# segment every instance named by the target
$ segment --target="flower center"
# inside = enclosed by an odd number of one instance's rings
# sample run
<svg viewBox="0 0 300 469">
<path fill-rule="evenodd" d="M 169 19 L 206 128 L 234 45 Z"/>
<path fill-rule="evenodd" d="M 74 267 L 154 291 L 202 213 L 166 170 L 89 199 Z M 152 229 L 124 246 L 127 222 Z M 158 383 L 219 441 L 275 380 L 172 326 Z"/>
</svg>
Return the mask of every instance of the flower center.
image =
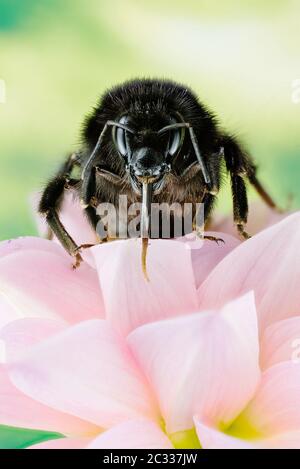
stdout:
<svg viewBox="0 0 300 469">
<path fill-rule="evenodd" d="M 195 428 L 192 428 L 192 429 L 171 434 L 167 435 L 176 449 L 200 449 L 201 447 Z"/>
<path fill-rule="evenodd" d="M 226 434 L 240 439 L 249 440 L 255 440 L 261 438 L 262 436 L 255 427 L 253 427 L 247 418 L 246 419 L 242 412 L 237 418 L 236 418 L 232 424 L 228 427 L 224 431 Z"/>
</svg>

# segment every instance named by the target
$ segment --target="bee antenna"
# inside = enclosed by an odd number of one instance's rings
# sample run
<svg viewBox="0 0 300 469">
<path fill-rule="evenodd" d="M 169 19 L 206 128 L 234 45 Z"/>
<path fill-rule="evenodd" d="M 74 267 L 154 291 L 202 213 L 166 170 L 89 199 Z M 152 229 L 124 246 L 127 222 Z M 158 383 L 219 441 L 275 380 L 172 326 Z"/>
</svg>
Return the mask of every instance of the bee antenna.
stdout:
<svg viewBox="0 0 300 469">
<path fill-rule="evenodd" d="M 205 165 L 205 163 L 202 157 L 199 147 L 197 138 L 195 133 L 193 127 L 189 126 L 188 128 L 193 147 L 198 161 L 200 165 L 203 175 L 206 184 L 210 185 L 211 181 L 210 176 Z"/>
</svg>

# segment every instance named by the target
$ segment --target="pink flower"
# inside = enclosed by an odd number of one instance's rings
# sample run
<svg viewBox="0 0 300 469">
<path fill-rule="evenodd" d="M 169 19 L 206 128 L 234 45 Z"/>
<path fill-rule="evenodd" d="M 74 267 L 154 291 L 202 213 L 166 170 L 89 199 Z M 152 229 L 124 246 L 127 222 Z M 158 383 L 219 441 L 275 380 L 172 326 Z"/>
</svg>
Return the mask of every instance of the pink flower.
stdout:
<svg viewBox="0 0 300 469">
<path fill-rule="evenodd" d="M 7 425 L 56 431 L 67 437 L 35 446 L 54 448 L 105 448 L 238 447 L 300 447 L 300 366 L 297 362 L 297 341 L 300 337 L 300 253 L 298 246 L 300 231 L 300 213 L 295 213 L 243 243 L 225 234 L 220 235 L 227 241 L 224 246 L 192 240 L 152 240 L 149 248 L 148 263 L 150 283 L 145 282 L 140 265 L 139 240 L 118 241 L 93 247 L 86 254 L 87 263 L 74 272 L 71 268 L 70 260 L 57 243 L 34 238 L 26 238 L 0 244 L 0 289 L 2 293 L 0 307 L 0 339 L 2 343 L 2 365 L 0 377 L 0 422 Z"/>
<path fill-rule="evenodd" d="M 264 229 L 271 226 L 287 217 L 287 213 L 280 213 L 272 209 L 268 206 L 258 201 L 255 201 L 250 203 L 249 213 L 248 217 L 247 228 L 247 232 L 252 236 L 258 233 Z M 221 213 L 216 212 L 214 216 L 211 224 L 211 228 L 215 231 L 219 231 L 228 233 L 235 237 L 238 237 L 238 233 L 233 223 L 232 218 Z"/>
</svg>

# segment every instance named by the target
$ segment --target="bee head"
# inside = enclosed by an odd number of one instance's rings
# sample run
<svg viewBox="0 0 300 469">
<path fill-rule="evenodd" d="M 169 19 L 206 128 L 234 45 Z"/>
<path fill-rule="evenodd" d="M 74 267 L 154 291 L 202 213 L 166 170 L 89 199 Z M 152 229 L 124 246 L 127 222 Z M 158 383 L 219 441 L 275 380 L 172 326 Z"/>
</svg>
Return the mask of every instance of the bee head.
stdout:
<svg viewBox="0 0 300 469">
<path fill-rule="evenodd" d="M 144 127 L 140 127 L 134 126 L 134 121 L 127 115 L 123 115 L 112 129 L 112 136 L 115 147 L 122 158 L 124 158 L 126 169 L 130 176 L 131 183 L 133 188 L 136 192 L 140 192 L 142 183 L 146 181 L 153 184 L 153 190 L 157 192 L 162 189 L 165 175 L 171 171 L 172 167 L 172 159 L 180 152 L 184 139 L 185 127 L 175 127 L 177 123 L 182 122 L 179 118 L 169 117 L 167 123 L 169 124 L 158 129 L 150 128 L 149 124 Z"/>
<path fill-rule="evenodd" d="M 170 178 L 165 177 L 171 172 L 175 177 L 172 181 L 181 180 L 194 165 L 199 174 L 199 184 L 210 185 L 210 179 L 206 166 L 206 155 L 212 153 L 218 141 L 216 127 L 213 116 L 198 101 L 191 91 L 187 88 L 172 82 L 143 79 L 131 81 L 113 88 L 102 97 L 99 104 L 85 122 L 83 129 L 83 140 L 86 151 L 82 174 L 84 200 L 89 200 L 90 179 L 94 168 L 100 169 L 106 178 L 109 173 L 109 179 L 122 188 L 123 177 L 130 181 L 133 191 L 137 194 L 141 194 L 143 185 L 146 182 L 152 185 L 152 192 L 157 194 L 161 192 Z"/>
</svg>

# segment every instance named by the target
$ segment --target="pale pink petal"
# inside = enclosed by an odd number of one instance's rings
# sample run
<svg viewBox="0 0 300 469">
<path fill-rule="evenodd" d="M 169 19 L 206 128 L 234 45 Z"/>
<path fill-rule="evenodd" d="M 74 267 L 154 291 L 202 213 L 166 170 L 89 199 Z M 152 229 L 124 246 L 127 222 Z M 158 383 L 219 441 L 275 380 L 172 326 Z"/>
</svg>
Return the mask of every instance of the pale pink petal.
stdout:
<svg viewBox="0 0 300 469">
<path fill-rule="evenodd" d="M 40 430 L 59 432 L 64 434 L 75 435 L 93 435 L 100 431 L 98 427 L 73 416 L 55 410 L 42 404 L 20 392 L 11 382 L 6 371 L 3 366 L 0 366 L 0 420 L 1 424 L 18 427 L 30 428 Z"/>
<path fill-rule="evenodd" d="M 76 271 L 72 267 L 70 257 L 61 256 L 48 252 L 27 249 L 15 252 L 0 259 L 0 291 L 5 298 L 20 317 L 38 317 L 61 318 L 73 323 L 86 319 L 104 316 L 104 309 L 96 271 L 84 263 Z"/>
<path fill-rule="evenodd" d="M 242 242 L 229 235 L 224 233 L 210 232 L 205 232 L 205 235 L 214 236 L 223 239 L 224 243 L 220 242 L 218 244 L 214 241 L 206 240 L 197 249 L 197 245 L 194 240 L 191 244 L 190 242 L 192 263 L 195 276 L 196 287 L 200 286 L 208 276 L 214 267 L 228 254 Z"/>
<path fill-rule="evenodd" d="M 270 437 L 284 433 L 296 431 L 300 431 L 300 364 L 294 364 L 291 362 L 282 362 L 268 369 L 263 374 L 261 383 L 254 398 L 242 414 L 244 420 L 248 421 L 251 427 L 254 428 L 266 437 Z"/>
<path fill-rule="evenodd" d="M 125 343 L 106 321 L 100 320 L 94 320 L 81 323 L 66 330 L 31 348 L 25 358 L 14 363 L 10 367 L 10 375 L 13 382 L 21 391 L 46 405 L 89 421 L 106 428 L 130 418 L 156 418 L 157 412 L 151 396 L 143 377 L 137 368 Z"/>
<path fill-rule="evenodd" d="M 277 363 L 284 361 L 291 361 L 295 363 L 300 363 L 300 316 L 294 317 L 274 323 L 265 330 L 261 340 L 260 353 L 261 368 L 266 369 Z"/>
<path fill-rule="evenodd" d="M 63 321 L 45 318 L 26 318 L 13 321 L 8 324 L 0 330 L 0 342 L 2 341 L 5 346 L 5 355 L 7 361 L 12 361 L 19 358 L 33 345 L 52 336 L 65 329 L 67 325 Z"/>
<path fill-rule="evenodd" d="M 64 200 L 59 212 L 60 219 L 66 229 L 76 243 L 80 245 L 82 244 L 97 243 L 97 238 L 95 232 L 89 223 L 74 191 L 70 190 L 65 192 Z M 43 236 L 48 233 L 48 228 L 44 218 L 38 214 L 37 209 L 41 195 L 41 193 L 36 193 L 31 196 L 31 202 L 39 233 Z"/>
<path fill-rule="evenodd" d="M 185 248 L 184 243 L 173 240 L 151 240 L 149 245 L 147 263 L 148 267 L 149 283 L 143 275 L 141 261 L 141 239 L 131 239 L 124 241 L 116 241 L 94 247 L 91 250 L 95 256 L 105 304 L 106 316 L 122 333 L 126 334 L 133 329 L 142 324 L 172 316 L 189 313 L 197 310 L 197 298 L 194 275 L 191 260 L 191 251 Z"/>
<path fill-rule="evenodd" d="M 253 235 L 274 224 L 277 223 L 286 217 L 288 213 L 280 213 L 274 210 L 269 207 L 264 203 L 260 201 L 255 201 L 249 203 L 249 212 L 247 225 L 246 229 L 253 237 Z M 218 232 L 224 232 L 232 235 L 233 236 L 238 237 L 238 233 L 236 227 L 233 222 L 232 214 L 225 215 L 220 212 L 216 212 L 213 217 L 209 228 Z"/>
<path fill-rule="evenodd" d="M 143 420 L 136 420 L 134 421 L 127 421 L 115 426 L 109 430 L 101 434 L 92 441 L 87 447 L 87 449 L 169 449 L 173 448 L 171 442 L 155 422 Z"/>
<path fill-rule="evenodd" d="M 49 240 L 41 238 L 27 236 L 29 237 L 21 237 L 0 242 L 0 259 L 5 256 L 18 253 L 18 252 L 27 250 L 32 251 L 42 251 L 47 252 L 61 256 L 65 257 L 70 260 L 70 257 L 62 247 L 62 246 Z"/>
<path fill-rule="evenodd" d="M 258 443 L 259 447 L 265 449 L 300 449 L 300 430 L 298 431 L 280 434 L 268 439 L 263 440 Z"/>
<path fill-rule="evenodd" d="M 84 449 L 86 446 L 91 440 L 90 438 L 58 438 L 60 439 L 56 439 L 50 440 L 30 446 L 26 449 L 58 449 L 56 450 L 65 449 Z"/>
<path fill-rule="evenodd" d="M 32 217 L 35 223 L 38 234 L 42 237 L 47 237 L 49 232 L 49 228 L 44 217 L 39 214 L 38 209 L 39 203 L 42 195 L 42 191 L 37 191 L 32 193 L 31 193 L 28 200 L 33 217 Z"/>
<path fill-rule="evenodd" d="M 205 449 L 300 449 L 300 431 L 280 434 L 270 438 L 249 440 L 237 438 L 213 428 L 207 426 L 197 419 L 195 419 L 195 424 L 198 437 L 202 448 Z"/>
<path fill-rule="evenodd" d="M 205 449 L 255 449 L 255 445 L 248 441 L 233 437 L 222 432 L 214 428 L 208 426 L 204 424 L 197 418 L 195 418 L 195 424 L 198 437 L 202 448 Z"/>
<path fill-rule="evenodd" d="M 9 303 L 5 298 L 4 296 L 0 294 L 0 329 L 7 324 L 12 321 L 18 318 L 18 316 L 19 316 L 15 310 Z"/>
<path fill-rule="evenodd" d="M 254 290 L 260 328 L 262 330 L 273 322 L 299 314 L 300 294 L 300 251 L 299 247 L 300 231 L 300 212 L 288 217 L 279 223 L 267 229 L 250 239 L 244 242 L 224 258 L 211 273 L 198 290 L 201 309 L 216 308 L 247 291 Z"/>
<path fill-rule="evenodd" d="M 166 423 L 167 434 L 188 430 L 193 427 L 193 415 L 197 414 L 212 424 L 227 424 L 238 415 L 253 396 L 260 377 L 258 362 L 258 343 L 255 304 L 251 293 L 225 306 L 222 311 L 214 313 L 205 312 L 146 325 L 135 330 L 129 335 L 128 340 L 135 357 L 146 375 L 158 398 L 162 415 Z"/>
</svg>

